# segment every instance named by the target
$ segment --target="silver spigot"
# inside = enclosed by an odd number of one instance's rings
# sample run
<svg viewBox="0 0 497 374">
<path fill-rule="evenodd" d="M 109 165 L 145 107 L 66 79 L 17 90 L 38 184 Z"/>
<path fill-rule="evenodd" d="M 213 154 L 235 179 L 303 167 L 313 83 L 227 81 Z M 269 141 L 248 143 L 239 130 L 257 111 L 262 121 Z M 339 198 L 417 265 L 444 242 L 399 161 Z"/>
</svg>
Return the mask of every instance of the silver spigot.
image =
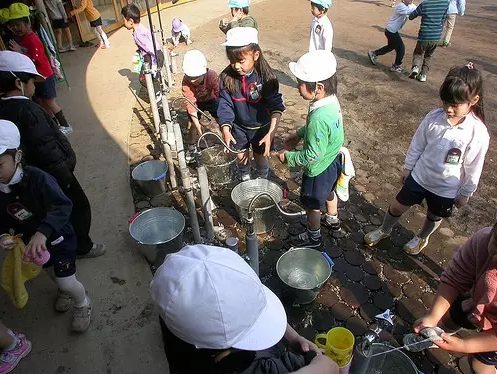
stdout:
<svg viewBox="0 0 497 374">
<path fill-rule="evenodd" d="M 366 356 L 370 356 L 371 352 L 372 344 L 380 341 L 380 335 L 382 331 L 386 331 L 390 334 L 392 334 L 394 327 L 394 323 L 393 321 L 394 317 L 388 308 L 386 311 L 376 316 L 375 315 L 376 324 L 371 326 L 373 327 L 363 335 L 361 345 L 361 349 L 362 353 Z"/>
</svg>

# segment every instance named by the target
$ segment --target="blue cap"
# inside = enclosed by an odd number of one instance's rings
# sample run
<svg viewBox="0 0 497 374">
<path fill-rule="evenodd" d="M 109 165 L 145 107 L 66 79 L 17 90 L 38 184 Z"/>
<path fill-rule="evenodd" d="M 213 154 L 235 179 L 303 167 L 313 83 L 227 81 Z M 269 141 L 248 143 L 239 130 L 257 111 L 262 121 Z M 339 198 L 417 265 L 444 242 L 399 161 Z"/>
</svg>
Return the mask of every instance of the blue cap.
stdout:
<svg viewBox="0 0 497 374">
<path fill-rule="evenodd" d="M 332 3 L 332 1 L 330 0 L 311 0 L 311 2 L 321 6 L 327 9 L 329 9 L 331 7 Z"/>
<path fill-rule="evenodd" d="M 249 7 L 250 5 L 250 0 L 230 0 L 227 6 L 227 7 L 232 8 L 242 8 Z"/>
</svg>

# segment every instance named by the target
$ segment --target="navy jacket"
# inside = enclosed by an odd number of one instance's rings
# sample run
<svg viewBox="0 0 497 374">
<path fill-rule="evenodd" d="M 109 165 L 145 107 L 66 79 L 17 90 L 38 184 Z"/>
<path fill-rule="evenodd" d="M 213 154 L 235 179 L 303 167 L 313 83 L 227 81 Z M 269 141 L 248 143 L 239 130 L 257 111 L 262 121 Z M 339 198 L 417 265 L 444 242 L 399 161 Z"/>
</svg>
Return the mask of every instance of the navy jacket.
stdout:
<svg viewBox="0 0 497 374">
<path fill-rule="evenodd" d="M 8 193 L 0 192 L 0 234 L 9 233 L 13 230 L 15 234 L 23 233 L 23 240 L 27 243 L 33 234 L 39 231 L 47 237 L 47 244 L 63 235 L 74 235 L 73 229 L 69 222 L 72 209 L 72 204 L 68 197 L 63 193 L 56 180 L 49 174 L 35 167 L 26 166 L 23 177 L 19 183 L 11 186 L 12 191 Z"/>
<path fill-rule="evenodd" d="M 270 122 L 271 114 L 276 113 L 282 113 L 285 109 L 277 80 L 263 84 L 260 75 L 255 71 L 249 76 L 240 76 L 240 89 L 233 96 L 225 86 L 223 79 L 224 75 L 232 75 L 233 71 L 229 65 L 220 76 L 220 98 L 217 113 L 219 118 L 218 121 L 222 126 L 227 124 L 230 128 L 234 125 L 241 126 L 248 129 L 255 129 L 266 126 Z"/>
</svg>

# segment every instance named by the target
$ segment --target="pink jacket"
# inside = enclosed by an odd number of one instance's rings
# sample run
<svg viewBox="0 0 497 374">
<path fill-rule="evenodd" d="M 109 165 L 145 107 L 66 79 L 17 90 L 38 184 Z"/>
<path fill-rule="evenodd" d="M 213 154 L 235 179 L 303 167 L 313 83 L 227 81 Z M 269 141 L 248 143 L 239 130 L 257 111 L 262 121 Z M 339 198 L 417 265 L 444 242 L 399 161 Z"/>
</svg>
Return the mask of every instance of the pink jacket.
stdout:
<svg viewBox="0 0 497 374">
<path fill-rule="evenodd" d="M 488 251 L 488 244 L 491 237 L 491 226 L 481 230 L 474 234 L 455 254 L 450 265 L 444 272 L 441 277 L 441 282 L 445 283 L 457 289 L 461 294 L 470 296 L 471 297 L 463 302 L 462 307 L 465 312 L 470 312 L 469 317 L 469 321 L 483 330 L 488 330 L 493 329 L 497 334 L 497 256 L 489 256 Z"/>
</svg>

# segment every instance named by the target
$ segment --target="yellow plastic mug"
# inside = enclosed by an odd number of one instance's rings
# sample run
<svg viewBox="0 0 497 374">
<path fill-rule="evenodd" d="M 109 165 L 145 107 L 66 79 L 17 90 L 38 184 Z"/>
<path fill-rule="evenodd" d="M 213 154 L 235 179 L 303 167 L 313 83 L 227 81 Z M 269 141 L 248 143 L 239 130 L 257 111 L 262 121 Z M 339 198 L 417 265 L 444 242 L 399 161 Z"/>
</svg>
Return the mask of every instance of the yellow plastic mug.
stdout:
<svg viewBox="0 0 497 374">
<path fill-rule="evenodd" d="M 345 366 L 349 363 L 352 355 L 355 342 L 354 336 L 350 330 L 342 327 L 336 327 L 323 334 L 318 334 L 315 339 L 315 344 L 320 348 L 325 350 L 325 354 L 338 364 L 339 367 Z M 325 340 L 325 344 L 322 344 L 319 340 L 321 339 Z"/>
</svg>

